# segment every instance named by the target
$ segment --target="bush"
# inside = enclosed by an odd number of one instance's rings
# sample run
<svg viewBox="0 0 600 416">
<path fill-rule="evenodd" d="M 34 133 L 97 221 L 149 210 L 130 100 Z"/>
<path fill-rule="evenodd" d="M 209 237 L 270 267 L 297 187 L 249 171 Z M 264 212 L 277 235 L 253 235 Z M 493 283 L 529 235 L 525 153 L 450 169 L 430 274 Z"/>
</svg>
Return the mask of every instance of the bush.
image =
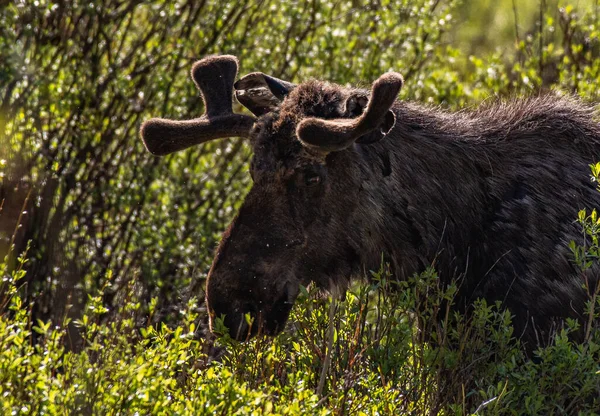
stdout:
<svg viewBox="0 0 600 416">
<path fill-rule="evenodd" d="M 140 121 L 151 116 L 186 118 L 201 113 L 201 103 L 187 74 L 193 61 L 210 53 L 236 53 L 244 73 L 259 70 L 297 82 L 312 76 L 342 83 L 372 80 L 391 67 L 403 73 L 407 81 L 401 97 L 458 108 L 493 96 L 523 94 L 551 88 L 596 101 L 600 65 L 597 15 L 581 15 L 572 7 L 542 9 L 514 39 L 497 40 L 512 50 L 469 57 L 444 41 L 456 33 L 455 15 L 461 11 L 455 1 L 312 2 L 155 0 L 88 3 L 16 2 L 0 7 L 0 259 L 0 404 L 3 414 L 437 414 L 593 414 L 600 409 L 599 297 L 591 290 L 585 343 L 573 344 L 567 336 L 579 324 L 570 322 L 549 347 L 537 351 L 534 361 L 526 359 L 512 332 L 509 313 L 480 301 L 469 320 L 449 310 L 456 288 L 440 286 L 434 269 L 404 282 L 394 282 L 384 266 L 335 301 L 311 288 L 299 298 L 286 332 L 273 339 L 260 338 L 243 344 L 205 334 L 202 286 L 216 240 L 238 207 L 249 185 L 246 170 L 249 150 L 237 140 L 213 142 L 161 160 L 148 156 L 136 136 Z M 571 243 L 574 259 L 583 271 L 598 259 L 598 214 L 580 213 L 583 240 Z"/>
<path fill-rule="evenodd" d="M 450 13 L 455 0 L 437 2 L 397 0 L 379 5 L 303 1 L 283 4 L 273 1 L 159 1 L 122 1 L 53 3 L 49 1 L 11 3 L 0 9 L 0 154 L 0 201 L 4 201 L 0 224 L 0 260 L 8 254 L 10 267 L 31 240 L 23 300 L 29 303 L 35 298 L 34 319 L 60 321 L 65 314 L 74 319 L 80 318 L 88 295 L 103 287 L 108 270 L 113 270 L 113 283 L 103 297 L 112 310 L 122 303 L 131 281 L 144 299 L 142 310 L 154 297 L 158 301 L 155 322 L 170 320 L 190 294 L 202 298 L 201 289 L 218 237 L 243 199 L 249 185 L 247 172 L 248 150 L 243 142 L 234 139 L 215 142 L 161 160 L 148 154 L 137 136 L 140 123 L 152 116 L 191 118 L 201 113 L 202 102 L 188 76 L 193 61 L 212 53 L 232 53 L 239 56 L 242 74 L 259 70 L 292 80 L 318 76 L 342 83 L 372 80 L 403 58 L 403 69 L 409 80 L 432 63 L 444 48 L 437 45 L 445 27 L 437 21 Z M 74 343 L 78 333 L 72 326 L 70 335 Z"/>
<path fill-rule="evenodd" d="M 442 288 L 433 269 L 405 282 L 395 283 L 383 269 L 374 275 L 373 284 L 353 284 L 342 299 L 332 300 L 316 290 L 302 292 L 287 331 L 273 339 L 259 338 L 242 344 L 227 338 L 216 340 L 199 337 L 194 301 L 180 312 L 182 324 L 176 328 L 148 325 L 138 330 L 133 316 L 141 305 L 132 288 L 127 306 L 118 311 L 116 320 L 102 324 L 102 315 L 108 312 L 102 301 L 102 292 L 90 298 L 82 319 L 76 322 L 86 343 L 82 352 L 67 351 L 64 344 L 66 334 L 60 327 L 32 319 L 13 284 L 24 270 L 18 267 L 8 284 L 8 312 L 0 316 L 0 403 L 4 414 L 295 414 L 468 414 L 478 409 L 481 414 L 538 414 L 586 412 L 590 414 L 600 407 L 600 331 L 595 330 L 585 344 L 573 345 L 567 337 L 568 329 L 558 335 L 553 345 L 537 351 L 538 363 L 526 359 L 512 332 L 509 314 L 492 305 L 478 302 L 471 320 L 447 312 L 456 287 Z M 39 335 L 37 343 L 30 342 L 33 331 Z M 441 313 L 447 318 L 440 321 L 434 317 Z"/>
</svg>

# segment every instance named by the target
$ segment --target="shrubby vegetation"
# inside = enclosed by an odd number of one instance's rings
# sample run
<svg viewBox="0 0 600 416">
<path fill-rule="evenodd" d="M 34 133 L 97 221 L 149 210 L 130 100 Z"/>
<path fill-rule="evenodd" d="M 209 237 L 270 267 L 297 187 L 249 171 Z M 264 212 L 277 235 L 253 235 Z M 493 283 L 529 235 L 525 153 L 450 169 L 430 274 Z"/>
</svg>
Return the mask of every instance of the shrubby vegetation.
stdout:
<svg viewBox="0 0 600 416">
<path fill-rule="evenodd" d="M 557 335 L 554 345 L 537 351 L 538 362 L 528 360 L 513 337 L 509 314 L 480 301 L 471 320 L 449 312 L 441 323 L 433 316 L 446 312 L 455 287 L 441 289 L 433 269 L 406 282 L 394 283 L 382 267 L 371 283 L 352 286 L 341 300 L 332 301 L 316 291 L 305 291 L 294 310 L 288 330 L 274 339 L 261 337 L 243 344 L 226 338 L 218 340 L 198 336 L 195 298 L 180 310 L 181 324 L 174 328 L 147 324 L 140 327 L 133 318 L 142 306 L 132 287 L 128 301 L 116 314 L 117 318 L 103 324 L 102 316 L 108 312 L 102 301 L 102 292 L 89 298 L 84 315 L 74 323 L 80 328 L 86 346 L 79 352 L 70 351 L 63 326 L 33 321 L 14 284 L 24 271 L 19 266 L 8 282 L 7 314 L 0 319 L 0 402 L 3 413 L 28 414 L 376 414 L 468 414 L 477 408 L 480 414 L 509 414 L 594 413 L 599 407 L 600 331 L 594 331 L 583 345 L 570 344 L 567 328 Z M 39 336 L 35 344 L 30 343 L 33 332 Z M 595 301 L 596 317 L 600 303 Z M 156 304 L 150 304 L 151 315 Z M 417 320 L 423 324 L 418 331 Z"/>
<path fill-rule="evenodd" d="M 600 407 L 600 333 L 590 329 L 586 342 L 577 346 L 568 341 L 569 326 L 557 334 L 555 342 L 528 360 L 512 336 L 510 316 L 493 305 L 478 303 L 470 321 L 447 311 L 455 288 L 440 288 L 434 269 L 403 283 L 394 282 L 383 264 L 370 283 L 355 284 L 336 302 L 309 288 L 295 307 L 288 330 L 274 339 L 262 338 L 243 344 L 206 335 L 202 285 L 218 236 L 237 209 L 249 185 L 247 171 L 248 149 L 240 140 L 218 141 L 160 160 L 147 155 L 136 135 L 141 120 L 154 115 L 184 119 L 201 113 L 201 102 L 186 75 L 193 61 L 210 53 L 233 53 L 241 59 L 241 72 L 262 71 L 295 81 L 315 76 L 341 83 L 369 82 L 391 67 L 405 74 L 407 84 L 400 97 L 458 108 L 496 96 L 528 94 L 551 88 L 598 102 L 597 82 L 600 77 L 600 33 L 597 13 L 579 14 L 575 7 L 547 5 L 524 17 L 513 39 L 498 39 L 504 49 L 470 57 L 446 41 L 457 37 L 456 17 L 466 9 L 452 0 L 320 2 L 228 1 L 120 1 L 55 3 L 41 0 L 0 5 L 0 259 L 0 405 L 3 414 L 359 414 L 470 414 L 594 414 Z M 581 212 L 582 239 L 572 243 L 573 259 L 583 269 L 598 258 L 599 216 L 594 212 Z M 599 294 L 590 293 L 589 312 L 591 319 L 600 312 Z M 600 167 L 594 166 L 591 174 L 598 178 Z"/>
</svg>

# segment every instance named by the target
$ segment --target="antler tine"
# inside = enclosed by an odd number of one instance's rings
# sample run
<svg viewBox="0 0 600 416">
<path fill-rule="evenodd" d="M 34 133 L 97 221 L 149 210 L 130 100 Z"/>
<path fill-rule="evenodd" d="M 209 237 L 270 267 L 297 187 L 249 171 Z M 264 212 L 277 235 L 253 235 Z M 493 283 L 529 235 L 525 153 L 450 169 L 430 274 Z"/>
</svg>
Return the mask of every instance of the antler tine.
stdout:
<svg viewBox="0 0 600 416">
<path fill-rule="evenodd" d="M 299 123 L 296 130 L 297 136 L 304 145 L 323 152 L 328 152 L 340 150 L 349 146 L 362 136 L 373 131 L 378 128 L 382 129 L 381 133 L 385 135 L 391 130 L 395 123 L 395 115 L 390 110 L 403 84 L 403 77 L 394 71 L 383 75 L 374 82 L 370 99 L 367 108 L 360 117 L 353 119 L 326 120 L 313 117 L 305 119 Z"/>
<path fill-rule="evenodd" d="M 206 57 L 192 66 L 191 76 L 200 91 L 205 105 L 205 114 L 198 118 L 190 120 L 178 121 L 159 118 L 154 118 L 144 122 L 139 133 L 147 149 L 154 155 L 166 155 L 214 139 L 229 137 L 247 137 L 255 121 L 253 117 L 232 113 L 232 93 L 233 85 L 238 69 L 238 61 L 233 55 Z"/>
<path fill-rule="evenodd" d="M 228 114 L 232 114 L 232 96 L 233 86 L 238 70 L 238 62 L 237 58 L 231 55 L 224 55 L 205 58 L 195 63 L 192 68 L 191 75 L 194 82 L 201 93 L 205 106 L 206 116 L 213 117 Z"/>
</svg>

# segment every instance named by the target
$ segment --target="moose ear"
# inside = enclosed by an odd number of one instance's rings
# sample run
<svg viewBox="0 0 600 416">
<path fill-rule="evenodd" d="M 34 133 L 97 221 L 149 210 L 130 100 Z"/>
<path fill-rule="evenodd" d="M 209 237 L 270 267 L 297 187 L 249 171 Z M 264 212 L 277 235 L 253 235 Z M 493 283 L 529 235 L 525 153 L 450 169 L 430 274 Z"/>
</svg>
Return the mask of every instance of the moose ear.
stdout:
<svg viewBox="0 0 600 416">
<path fill-rule="evenodd" d="M 291 92 L 296 86 L 295 84 L 275 78 L 260 72 L 254 72 L 243 77 L 234 84 L 236 99 L 255 115 L 260 116 L 269 112 L 276 108 L 289 92 Z"/>
<path fill-rule="evenodd" d="M 376 130 L 364 135 L 356 140 L 356 143 L 363 144 L 371 144 L 377 142 L 382 139 L 391 131 L 394 126 L 396 122 L 396 117 L 393 111 L 389 110 L 386 114 L 382 123 L 380 124 L 379 129 Z"/>
<path fill-rule="evenodd" d="M 368 104 L 369 98 L 366 93 L 354 93 L 346 100 L 345 104 L 344 115 L 349 118 L 355 118 L 361 116 Z"/>
<path fill-rule="evenodd" d="M 378 129 L 364 135 L 357 139 L 355 143 L 364 144 L 369 144 L 374 143 L 382 139 L 392 129 L 395 124 L 396 119 L 394 113 L 389 109 Z M 368 104 L 369 98 L 365 93 L 358 92 L 353 94 L 346 100 L 344 114 L 346 117 L 353 118 L 361 116 L 365 110 Z"/>
</svg>

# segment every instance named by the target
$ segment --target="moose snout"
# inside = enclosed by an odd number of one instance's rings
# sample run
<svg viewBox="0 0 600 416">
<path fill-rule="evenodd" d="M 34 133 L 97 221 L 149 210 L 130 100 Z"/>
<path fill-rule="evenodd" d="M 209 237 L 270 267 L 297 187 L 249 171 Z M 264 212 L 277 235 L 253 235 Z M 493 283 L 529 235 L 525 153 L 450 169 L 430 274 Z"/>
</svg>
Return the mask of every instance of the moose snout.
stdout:
<svg viewBox="0 0 600 416">
<path fill-rule="evenodd" d="M 241 341 L 246 340 L 254 336 L 258 333 L 258 321 L 262 311 L 259 308 L 257 303 L 248 299 L 229 299 L 229 301 L 224 301 L 210 300 L 210 296 L 207 300 L 207 304 L 209 312 L 209 322 L 211 331 L 217 335 L 221 336 L 227 333 L 234 339 Z M 221 322 L 224 327 L 221 326 Z"/>
<path fill-rule="evenodd" d="M 257 292 L 249 290 L 245 293 L 238 293 L 236 298 L 229 297 L 227 301 L 211 301 L 211 296 L 207 297 L 210 315 L 210 324 L 211 330 L 219 335 L 219 330 L 214 319 L 222 318 L 227 331 L 232 338 L 241 341 L 247 340 L 259 334 L 268 335 L 275 335 L 282 331 L 288 318 L 290 312 L 299 291 L 299 285 L 292 282 L 285 282 L 279 288 L 273 287 L 266 290 L 260 291 L 262 296 L 251 296 Z"/>
<path fill-rule="evenodd" d="M 257 305 L 251 302 L 243 302 L 240 306 L 235 308 L 227 314 L 226 312 L 221 316 L 225 316 L 224 323 L 228 330 L 230 336 L 234 339 L 242 341 L 251 338 L 258 332 L 257 323 L 257 319 L 261 311 L 259 311 Z"/>
</svg>

